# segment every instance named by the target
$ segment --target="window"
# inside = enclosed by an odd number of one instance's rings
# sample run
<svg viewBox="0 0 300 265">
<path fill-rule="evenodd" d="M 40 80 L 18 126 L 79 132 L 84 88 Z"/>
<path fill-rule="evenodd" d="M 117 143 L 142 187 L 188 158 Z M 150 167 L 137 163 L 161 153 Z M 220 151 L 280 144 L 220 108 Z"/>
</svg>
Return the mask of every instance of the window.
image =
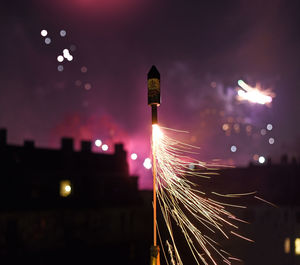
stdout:
<svg viewBox="0 0 300 265">
<path fill-rule="evenodd" d="M 284 245 L 284 251 L 286 254 L 290 253 L 290 238 L 285 238 Z"/>
<path fill-rule="evenodd" d="M 71 182 L 68 180 L 64 180 L 60 181 L 60 196 L 65 197 L 69 196 L 71 193 Z"/>
<path fill-rule="evenodd" d="M 296 238 L 295 241 L 295 255 L 300 255 L 300 238 Z"/>
</svg>

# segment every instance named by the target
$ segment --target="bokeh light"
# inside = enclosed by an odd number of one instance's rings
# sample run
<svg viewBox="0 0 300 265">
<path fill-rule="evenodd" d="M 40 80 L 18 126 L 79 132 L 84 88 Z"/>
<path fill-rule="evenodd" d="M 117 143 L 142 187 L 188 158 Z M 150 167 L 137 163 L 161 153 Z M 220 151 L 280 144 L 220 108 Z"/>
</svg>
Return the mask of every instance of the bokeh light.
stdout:
<svg viewBox="0 0 300 265">
<path fill-rule="evenodd" d="M 237 122 L 236 125 L 235 123 L 233 127 L 235 131 L 237 133 L 241 132 L 240 131 L 240 126 Z"/>
<path fill-rule="evenodd" d="M 67 60 L 67 58 L 70 54 L 68 49 L 64 49 L 63 51 L 63 55 Z"/>
<path fill-rule="evenodd" d="M 82 66 L 81 68 L 81 72 L 84 73 L 88 72 L 87 71 L 87 67 L 86 66 Z"/>
<path fill-rule="evenodd" d="M 260 156 L 258 160 L 259 163 L 261 164 L 265 163 L 265 157 L 264 156 Z"/>
<path fill-rule="evenodd" d="M 86 83 L 84 86 L 85 91 L 86 90 L 90 90 L 92 86 L 91 85 L 90 83 Z"/>
<path fill-rule="evenodd" d="M 70 49 L 73 53 L 76 49 L 76 46 L 73 44 L 71 46 L 70 44 Z"/>
<path fill-rule="evenodd" d="M 271 131 L 273 129 L 273 125 L 271 124 L 267 124 L 267 130 Z"/>
<path fill-rule="evenodd" d="M 102 150 L 105 151 L 107 151 L 109 148 L 107 144 L 103 144 L 102 146 Z"/>
<path fill-rule="evenodd" d="M 275 139 L 271 137 L 271 139 L 270 137 L 268 141 L 270 142 L 268 143 L 272 145 L 273 143 L 274 145 Z"/>
<path fill-rule="evenodd" d="M 95 144 L 98 148 L 99 147 L 102 145 L 102 141 L 100 139 L 96 139 L 98 140 L 95 140 Z"/>
<path fill-rule="evenodd" d="M 51 39 L 48 37 L 46 38 L 45 39 L 45 44 L 49 45 L 51 43 Z"/>
<path fill-rule="evenodd" d="M 143 163 L 143 165 L 146 169 L 150 170 L 148 169 L 151 169 L 152 165 L 151 163 L 151 159 L 150 158 L 146 158 Z"/>
<path fill-rule="evenodd" d="M 261 129 L 261 132 L 260 130 L 261 135 L 264 135 L 262 136 L 266 135 L 267 132 L 266 129 Z"/>
<path fill-rule="evenodd" d="M 76 80 L 75 83 L 76 86 L 81 86 L 82 82 L 81 80 Z"/>
<path fill-rule="evenodd" d="M 59 62 L 63 62 L 64 58 L 62 55 L 59 55 L 57 58 L 58 63 Z"/>
<path fill-rule="evenodd" d="M 62 72 L 64 69 L 63 65 L 58 65 L 57 70 L 60 72 Z"/>
<path fill-rule="evenodd" d="M 65 30 L 61 30 L 60 32 L 60 36 L 63 37 L 67 36 L 66 35 L 66 31 Z"/>
<path fill-rule="evenodd" d="M 226 131 L 229 129 L 229 126 L 226 122 L 225 124 L 223 124 L 222 128 L 225 132 Z"/>
<path fill-rule="evenodd" d="M 232 153 L 233 152 L 236 152 L 237 151 L 237 147 L 234 145 L 232 145 L 230 149 Z"/>
<path fill-rule="evenodd" d="M 71 55 L 67 56 L 67 60 L 70 61 L 74 60 L 73 59 L 73 57 L 74 56 Z"/>
<path fill-rule="evenodd" d="M 138 157 L 136 153 L 132 153 L 131 155 L 131 159 L 134 160 L 138 159 L 136 158 Z"/>
<path fill-rule="evenodd" d="M 47 30 L 43 29 L 41 32 L 41 36 L 46 37 L 48 33 Z"/>
</svg>

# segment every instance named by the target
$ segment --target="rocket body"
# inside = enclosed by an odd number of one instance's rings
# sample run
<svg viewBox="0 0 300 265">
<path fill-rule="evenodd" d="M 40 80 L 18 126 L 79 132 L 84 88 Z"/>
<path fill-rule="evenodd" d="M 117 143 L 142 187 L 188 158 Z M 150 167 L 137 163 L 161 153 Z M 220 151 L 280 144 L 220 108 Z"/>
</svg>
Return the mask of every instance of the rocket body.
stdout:
<svg viewBox="0 0 300 265">
<path fill-rule="evenodd" d="M 157 108 L 160 104 L 160 74 L 155 66 L 153 65 L 148 73 L 147 77 L 148 95 L 148 105 L 150 105 L 152 110 L 152 124 L 156 124 L 158 123 L 157 114 Z"/>
</svg>

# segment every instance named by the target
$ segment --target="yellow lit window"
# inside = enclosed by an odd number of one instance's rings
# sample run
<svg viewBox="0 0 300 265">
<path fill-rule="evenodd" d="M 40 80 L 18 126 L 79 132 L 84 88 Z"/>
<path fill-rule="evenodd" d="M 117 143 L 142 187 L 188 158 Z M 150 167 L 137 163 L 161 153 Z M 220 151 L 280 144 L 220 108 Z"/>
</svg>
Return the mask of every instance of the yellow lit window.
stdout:
<svg viewBox="0 0 300 265">
<path fill-rule="evenodd" d="M 290 238 L 285 238 L 284 245 L 284 251 L 286 254 L 290 253 Z"/>
<path fill-rule="evenodd" d="M 60 181 L 60 196 L 65 197 L 69 196 L 71 192 L 71 182 L 68 180 L 64 180 Z"/>
<path fill-rule="evenodd" d="M 295 253 L 296 255 L 300 255 L 300 238 L 296 238 L 295 241 Z"/>
</svg>

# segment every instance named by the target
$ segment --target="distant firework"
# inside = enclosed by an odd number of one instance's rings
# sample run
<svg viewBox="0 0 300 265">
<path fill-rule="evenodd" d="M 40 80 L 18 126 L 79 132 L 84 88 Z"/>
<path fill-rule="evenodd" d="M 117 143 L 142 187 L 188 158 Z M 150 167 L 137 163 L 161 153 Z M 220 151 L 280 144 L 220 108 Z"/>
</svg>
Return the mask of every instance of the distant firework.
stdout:
<svg viewBox="0 0 300 265">
<path fill-rule="evenodd" d="M 252 87 L 247 84 L 242 80 L 239 80 L 238 82 L 239 86 L 243 89 L 239 89 L 237 99 L 243 101 L 241 100 L 246 100 L 253 103 L 256 103 L 264 105 L 265 104 L 270 104 L 275 96 L 275 94 L 269 90 L 261 90 L 260 87 Z"/>
</svg>

